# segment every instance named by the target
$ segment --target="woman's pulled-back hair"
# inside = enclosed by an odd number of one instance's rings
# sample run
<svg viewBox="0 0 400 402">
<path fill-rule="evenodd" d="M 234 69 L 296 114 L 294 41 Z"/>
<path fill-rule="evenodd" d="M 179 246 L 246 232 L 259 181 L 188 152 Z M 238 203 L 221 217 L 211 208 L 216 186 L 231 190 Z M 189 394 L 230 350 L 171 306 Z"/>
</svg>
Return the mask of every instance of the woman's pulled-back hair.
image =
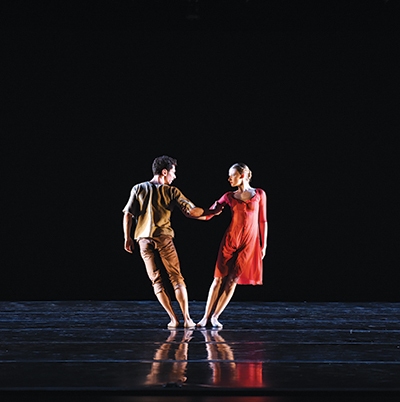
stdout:
<svg viewBox="0 0 400 402">
<path fill-rule="evenodd" d="M 250 182 L 252 177 L 252 172 L 246 164 L 242 163 L 236 163 L 231 166 L 231 168 L 232 168 L 239 172 L 240 174 L 244 174 L 247 180 Z"/>
<path fill-rule="evenodd" d="M 177 160 L 171 157 L 164 155 L 154 159 L 152 166 L 152 169 L 153 175 L 160 175 L 163 169 L 166 169 L 167 171 L 171 170 L 173 166 L 177 166 Z"/>
</svg>

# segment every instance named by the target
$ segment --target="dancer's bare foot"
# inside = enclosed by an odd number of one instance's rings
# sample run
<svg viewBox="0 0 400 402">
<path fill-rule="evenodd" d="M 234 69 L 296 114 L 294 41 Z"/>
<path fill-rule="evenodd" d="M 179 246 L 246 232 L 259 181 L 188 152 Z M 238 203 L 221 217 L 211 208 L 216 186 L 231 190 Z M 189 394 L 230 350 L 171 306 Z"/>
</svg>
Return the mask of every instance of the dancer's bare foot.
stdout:
<svg viewBox="0 0 400 402">
<path fill-rule="evenodd" d="M 206 327 L 208 319 L 205 317 L 204 317 L 195 325 L 198 327 Z"/>
<path fill-rule="evenodd" d="M 186 320 L 184 323 L 184 328 L 195 328 L 196 325 L 192 319 L 188 319 L 190 320 Z"/>
<path fill-rule="evenodd" d="M 213 317 L 211 317 L 211 321 L 212 327 L 217 328 L 222 328 L 223 326 L 218 320 L 217 318 Z"/>
<path fill-rule="evenodd" d="M 179 321 L 176 320 L 172 320 L 168 323 L 167 328 L 172 329 L 179 327 L 180 324 Z"/>
</svg>

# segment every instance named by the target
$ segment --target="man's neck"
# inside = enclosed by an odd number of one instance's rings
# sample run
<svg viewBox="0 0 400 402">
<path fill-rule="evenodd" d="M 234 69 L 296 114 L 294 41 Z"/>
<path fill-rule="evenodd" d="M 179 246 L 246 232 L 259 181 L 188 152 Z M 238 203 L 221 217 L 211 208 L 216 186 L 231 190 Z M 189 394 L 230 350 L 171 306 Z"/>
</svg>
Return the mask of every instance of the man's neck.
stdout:
<svg viewBox="0 0 400 402">
<path fill-rule="evenodd" d="M 165 179 L 165 177 L 160 175 L 154 175 L 152 179 L 150 181 L 151 183 L 158 184 L 166 184 Z"/>
</svg>

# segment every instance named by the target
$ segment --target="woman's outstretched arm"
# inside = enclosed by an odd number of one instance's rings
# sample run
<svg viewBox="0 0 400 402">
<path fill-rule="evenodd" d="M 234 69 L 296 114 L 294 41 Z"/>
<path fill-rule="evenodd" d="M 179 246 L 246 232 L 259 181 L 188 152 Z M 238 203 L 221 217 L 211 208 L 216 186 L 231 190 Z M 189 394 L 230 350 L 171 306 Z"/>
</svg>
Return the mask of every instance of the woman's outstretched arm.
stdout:
<svg viewBox="0 0 400 402">
<path fill-rule="evenodd" d="M 202 220 L 209 220 L 215 216 L 220 214 L 224 208 L 225 207 L 217 202 L 216 202 L 208 209 L 203 209 L 198 207 L 197 206 L 195 211 L 193 211 L 193 216 L 191 211 L 191 217 L 195 219 Z"/>
</svg>

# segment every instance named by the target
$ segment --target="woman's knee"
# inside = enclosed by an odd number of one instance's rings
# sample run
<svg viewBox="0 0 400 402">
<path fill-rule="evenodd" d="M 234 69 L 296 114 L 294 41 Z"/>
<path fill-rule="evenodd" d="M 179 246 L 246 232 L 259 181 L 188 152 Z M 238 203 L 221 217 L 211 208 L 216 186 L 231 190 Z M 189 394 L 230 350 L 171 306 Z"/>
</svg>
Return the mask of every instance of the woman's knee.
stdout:
<svg viewBox="0 0 400 402">
<path fill-rule="evenodd" d="M 224 278 L 218 277 L 214 277 L 213 284 L 215 286 L 220 286 L 222 283 Z"/>
<path fill-rule="evenodd" d="M 229 276 L 227 277 L 226 286 L 227 286 L 231 287 L 236 286 L 237 283 L 239 278 L 234 276 Z"/>
</svg>

